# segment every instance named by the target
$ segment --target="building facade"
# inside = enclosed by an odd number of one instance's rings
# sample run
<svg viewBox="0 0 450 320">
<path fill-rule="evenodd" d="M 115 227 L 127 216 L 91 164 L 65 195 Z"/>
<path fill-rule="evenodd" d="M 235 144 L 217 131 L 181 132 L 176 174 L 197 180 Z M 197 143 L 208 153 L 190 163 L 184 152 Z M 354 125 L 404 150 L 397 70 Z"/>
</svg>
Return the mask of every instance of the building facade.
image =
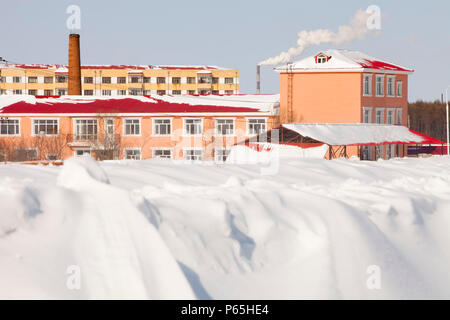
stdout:
<svg viewBox="0 0 450 320">
<path fill-rule="evenodd" d="M 408 105 L 408 76 L 413 70 L 385 62 L 356 51 L 338 50 L 328 50 L 296 62 L 274 69 L 280 73 L 280 123 L 370 123 L 407 125 Z M 403 155 L 403 149 L 398 146 L 390 145 L 386 146 L 369 146 L 359 149 L 355 147 L 349 149 L 349 154 L 371 159 L 378 158 L 386 158 Z"/>
<path fill-rule="evenodd" d="M 230 95 L 239 93 L 239 71 L 212 66 L 156 66 L 152 65 L 138 66 L 128 66 L 122 65 L 110 66 L 83 65 L 81 69 L 82 95 L 89 96 L 115 96 L 138 95 L 206 95 L 215 94 Z M 38 96 L 67 95 L 68 70 L 66 66 L 56 65 L 34 65 L 0 64 L 0 95 L 22 94 Z"/>
<path fill-rule="evenodd" d="M 199 97 L 168 97 L 161 96 L 101 98 L 78 97 L 40 98 L 23 96 L 17 97 L 0 97 L 1 110 L 0 115 L 0 156 L 2 161 L 29 161 L 65 159 L 69 157 L 90 154 L 98 160 L 115 159 L 135 159 L 164 158 L 194 160 L 209 160 L 224 161 L 233 145 L 250 137 L 261 133 L 272 128 L 277 120 L 278 95 L 270 96 L 239 95 L 230 97 L 218 96 L 215 100 L 213 96 Z"/>
</svg>

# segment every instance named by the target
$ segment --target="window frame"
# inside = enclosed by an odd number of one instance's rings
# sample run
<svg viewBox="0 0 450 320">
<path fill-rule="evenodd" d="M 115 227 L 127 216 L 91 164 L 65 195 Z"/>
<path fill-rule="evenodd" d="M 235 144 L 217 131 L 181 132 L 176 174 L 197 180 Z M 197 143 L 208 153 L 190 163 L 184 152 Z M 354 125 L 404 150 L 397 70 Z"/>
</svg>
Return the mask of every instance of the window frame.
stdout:
<svg viewBox="0 0 450 320">
<path fill-rule="evenodd" d="M 183 160 L 186 161 L 191 161 L 189 162 L 196 161 L 203 161 L 203 148 L 195 147 L 187 147 L 183 148 Z M 200 151 L 200 159 L 186 159 L 186 152 L 189 151 Z"/>
<path fill-rule="evenodd" d="M 59 136 L 60 132 L 60 123 L 59 118 L 31 118 L 31 136 L 37 136 L 52 137 Z M 40 134 L 36 134 L 35 131 L 35 121 L 37 120 L 47 120 L 45 121 L 52 120 L 52 121 L 56 120 L 57 128 L 57 133 L 55 134 L 48 134 L 46 133 L 42 135 Z"/>
<path fill-rule="evenodd" d="M 127 148 L 123 148 L 123 160 L 142 160 L 142 148 L 138 147 L 125 147 Z M 127 156 L 127 151 L 139 151 L 139 159 L 128 159 Z"/>
<path fill-rule="evenodd" d="M 234 117 L 216 117 L 218 118 L 214 118 L 214 135 L 219 137 L 236 136 L 236 118 Z M 222 134 L 222 133 L 218 131 L 218 121 L 223 121 L 221 120 L 226 120 L 224 121 L 231 120 L 232 122 L 232 133 L 230 133 Z"/>
<path fill-rule="evenodd" d="M 74 141 L 82 141 L 86 140 L 91 141 L 88 139 L 76 139 L 76 137 L 80 135 L 77 134 L 77 127 L 78 129 L 77 122 L 79 120 L 94 120 L 96 121 L 96 125 L 97 131 L 95 135 L 96 137 L 96 139 L 91 139 L 97 141 L 98 140 L 99 134 L 99 123 L 98 118 L 86 117 L 88 118 L 73 118 L 73 131 Z M 86 135 L 91 135 L 89 134 L 83 134 Z M 94 135 L 93 133 L 92 135 Z"/>
<path fill-rule="evenodd" d="M 386 119 L 385 123 L 391 125 L 395 125 L 395 108 L 386 108 Z M 392 113 L 392 123 L 389 123 L 388 121 L 389 117 L 389 113 Z"/>
<path fill-rule="evenodd" d="M 267 117 L 249 117 L 247 118 L 246 119 L 246 136 L 249 137 L 253 137 L 259 134 L 257 133 L 250 133 L 250 120 L 259 120 L 263 119 L 264 121 L 265 130 L 262 132 L 267 132 Z"/>
<path fill-rule="evenodd" d="M 221 147 L 216 147 L 218 148 L 214 148 L 214 161 L 217 163 L 225 163 L 227 159 L 223 160 L 223 155 L 222 153 L 221 158 L 218 159 L 218 151 L 224 152 L 222 151 L 227 151 L 227 153 L 226 157 L 228 158 L 229 155 L 231 151 L 231 148 Z"/>
<path fill-rule="evenodd" d="M 363 107 L 362 119 L 362 123 L 373 123 L 373 116 L 372 118 L 373 112 L 373 108 L 371 107 Z M 365 122 L 365 112 L 368 111 L 369 111 L 369 117 L 368 122 Z"/>
<path fill-rule="evenodd" d="M 0 119 L 0 135 L 2 137 L 20 137 L 21 135 L 21 119 L 19 118 L 8 118 L 4 119 Z M 2 134 L 1 131 L 1 127 L 2 123 L 1 122 L 7 120 L 5 121 L 12 120 L 17 120 L 18 122 L 18 133 L 12 134 Z"/>
<path fill-rule="evenodd" d="M 383 75 L 377 74 L 376 76 L 376 80 L 375 93 L 376 97 L 384 97 L 385 95 L 385 82 L 384 80 L 385 76 Z M 382 79 L 381 84 L 381 94 L 378 93 L 378 79 Z"/>
<path fill-rule="evenodd" d="M 395 97 L 396 95 L 396 86 L 395 75 L 390 75 L 386 76 L 386 96 L 389 97 Z M 392 83 L 392 94 L 389 94 L 389 82 L 391 79 Z"/>
<path fill-rule="evenodd" d="M 363 96 L 370 97 L 372 96 L 372 89 L 373 75 L 371 74 L 363 74 Z M 368 93 L 366 93 L 365 88 L 366 79 L 368 79 Z"/>
<path fill-rule="evenodd" d="M 124 117 L 122 121 L 123 123 L 123 136 L 141 136 L 142 134 L 142 124 L 141 122 L 142 118 L 140 117 Z M 139 122 L 139 134 L 126 134 L 126 121 L 128 120 L 138 120 Z"/>
<path fill-rule="evenodd" d="M 183 118 L 183 136 L 202 136 L 203 134 L 203 123 L 204 118 L 202 117 L 187 117 Z M 186 120 L 200 120 L 200 133 L 192 134 L 187 132 L 186 127 Z"/>
<path fill-rule="evenodd" d="M 173 126 L 172 124 L 173 118 L 165 117 L 153 117 L 152 120 L 152 135 L 154 136 L 163 137 L 172 136 Z M 165 134 L 156 133 L 156 126 L 157 128 L 156 120 L 169 120 L 170 122 L 169 124 L 170 128 L 170 132 L 171 133 Z"/>
<path fill-rule="evenodd" d="M 375 110 L 375 123 L 378 124 L 385 124 L 385 108 L 383 107 L 377 107 Z M 379 111 L 383 112 L 380 114 L 382 115 L 381 118 L 381 122 L 378 122 L 378 120 L 377 116 Z"/>
<path fill-rule="evenodd" d="M 403 81 L 396 81 L 395 86 L 395 96 L 398 97 L 403 97 Z M 399 91 L 398 90 L 400 86 L 400 96 L 398 93 Z"/>
<path fill-rule="evenodd" d="M 152 150 L 152 158 L 159 159 L 173 159 L 173 148 L 163 147 L 153 147 Z M 170 156 L 168 157 L 163 156 L 163 157 L 160 156 L 156 156 L 155 153 L 157 151 L 168 151 L 170 152 Z"/>
</svg>

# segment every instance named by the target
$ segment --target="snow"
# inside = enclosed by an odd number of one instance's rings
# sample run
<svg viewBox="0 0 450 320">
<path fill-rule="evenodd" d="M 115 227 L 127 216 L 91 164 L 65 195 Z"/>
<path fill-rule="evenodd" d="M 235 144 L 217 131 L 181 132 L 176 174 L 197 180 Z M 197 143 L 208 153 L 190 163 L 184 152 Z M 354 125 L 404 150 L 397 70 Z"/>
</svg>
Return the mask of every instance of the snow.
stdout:
<svg viewBox="0 0 450 320">
<path fill-rule="evenodd" d="M 316 124 L 292 123 L 290 124 L 283 124 L 283 127 L 295 131 L 303 136 L 311 138 L 330 145 L 349 145 L 378 143 L 391 142 L 405 142 L 420 143 L 424 141 L 422 137 L 412 133 L 406 126 L 375 124 L 361 124 L 357 123 L 353 124 Z"/>
<path fill-rule="evenodd" d="M 364 69 L 375 69 L 388 71 L 405 72 L 413 72 L 413 70 L 408 68 L 392 64 L 358 51 L 343 50 L 337 49 L 333 49 L 320 52 L 332 58 L 325 63 L 316 63 L 315 56 L 308 57 L 293 63 L 290 66 L 294 72 L 297 71 L 329 71 L 333 70 L 338 71 L 364 71 Z M 283 72 L 287 72 L 287 66 L 281 66 L 275 69 L 276 71 Z"/>
<path fill-rule="evenodd" d="M 334 299 L 361 299 L 450 298 L 450 275 L 447 270 L 450 262 L 450 216 L 450 157 L 441 157 L 396 159 L 372 162 L 339 159 L 327 160 L 284 156 L 279 158 L 278 170 L 271 175 L 262 175 L 260 170 L 267 165 L 195 163 L 189 164 L 169 160 L 115 161 L 96 163 L 89 158 L 71 159 L 62 167 L 31 166 L 15 164 L 0 164 L 0 298 L 88 299 L 93 298 L 142 298 L 285 299 L 315 298 Z M 82 283 L 81 290 L 70 290 L 66 287 L 68 266 L 80 266 Z M 369 289 L 366 284 L 373 266 L 379 266 L 381 289 Z"/>
<path fill-rule="evenodd" d="M 171 95 L 156 96 L 153 98 L 172 103 L 185 103 L 191 105 L 208 105 L 234 107 L 245 107 L 257 109 L 262 112 L 272 112 L 273 114 L 275 108 L 279 107 L 280 99 L 280 94 L 274 94 L 260 95 L 254 94 L 250 94 L 246 95 L 208 95 L 200 96 L 182 95 L 170 96 Z"/>
</svg>

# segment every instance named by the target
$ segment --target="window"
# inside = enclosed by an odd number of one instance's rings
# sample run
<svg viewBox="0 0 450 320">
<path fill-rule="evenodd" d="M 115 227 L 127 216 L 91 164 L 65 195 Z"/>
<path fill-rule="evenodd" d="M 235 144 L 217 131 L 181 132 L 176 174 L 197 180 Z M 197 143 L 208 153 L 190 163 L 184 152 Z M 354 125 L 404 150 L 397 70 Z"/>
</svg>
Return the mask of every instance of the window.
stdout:
<svg viewBox="0 0 450 320">
<path fill-rule="evenodd" d="M 214 153 L 215 157 L 215 161 L 218 162 L 225 162 L 231 150 L 229 149 L 220 148 L 216 148 Z"/>
<path fill-rule="evenodd" d="M 22 94 L 22 90 L 20 89 L 15 89 L 14 91 L 13 89 L 13 94 L 17 95 L 21 95 Z"/>
<path fill-rule="evenodd" d="M 171 119 L 153 119 L 153 126 L 154 130 L 153 134 L 156 135 L 170 135 L 171 133 Z"/>
<path fill-rule="evenodd" d="M 172 84 L 180 84 L 181 82 L 181 78 L 179 77 L 173 77 L 172 80 Z"/>
<path fill-rule="evenodd" d="M 156 158 L 168 158 L 168 159 L 172 158 L 172 154 L 171 149 L 153 149 L 153 157 Z"/>
<path fill-rule="evenodd" d="M 129 95 L 134 95 L 134 96 L 138 95 L 142 95 L 142 89 L 138 88 L 130 88 L 129 91 Z"/>
<path fill-rule="evenodd" d="M 82 156 L 90 156 L 91 154 L 91 150 L 89 149 L 76 149 L 75 152 L 75 156 L 79 157 Z"/>
<path fill-rule="evenodd" d="M 164 84 L 165 82 L 165 78 L 163 77 L 157 77 L 157 84 Z"/>
<path fill-rule="evenodd" d="M 188 90 L 188 94 L 191 95 L 195 95 L 195 93 L 196 95 L 195 90 Z"/>
<path fill-rule="evenodd" d="M 184 159 L 185 160 L 195 161 L 202 160 L 202 150 L 200 149 L 185 149 L 183 153 L 183 157 Z"/>
<path fill-rule="evenodd" d="M 6 77 L 2 77 L 4 76 L 0 77 L 0 83 L 5 83 L 6 81 Z"/>
<path fill-rule="evenodd" d="M 376 122 L 377 124 L 381 124 L 384 123 L 384 108 L 377 108 L 376 111 Z"/>
<path fill-rule="evenodd" d="M 58 95 L 66 95 L 67 93 L 67 89 L 61 88 L 60 88 L 56 89 L 57 96 Z"/>
<path fill-rule="evenodd" d="M 124 122 L 124 135 L 140 135 L 140 119 L 125 119 Z"/>
<path fill-rule="evenodd" d="M 393 97 L 394 96 L 395 96 L 394 92 L 395 76 L 388 76 L 387 79 L 387 96 Z"/>
<path fill-rule="evenodd" d="M 117 83 L 121 84 L 125 84 L 126 82 L 126 77 L 117 77 Z"/>
<path fill-rule="evenodd" d="M 266 119 L 248 119 L 247 122 L 247 127 L 248 135 L 257 135 L 266 131 Z"/>
<path fill-rule="evenodd" d="M 111 82 L 111 77 L 102 77 L 102 83 L 106 84 L 110 84 Z"/>
<path fill-rule="evenodd" d="M 20 83 L 21 81 L 21 77 L 16 76 L 14 77 L 13 78 L 13 83 Z"/>
<path fill-rule="evenodd" d="M 233 135 L 234 133 L 234 119 L 216 119 L 216 135 Z"/>
<path fill-rule="evenodd" d="M 207 88 L 202 88 L 198 89 L 199 96 L 200 95 L 207 95 L 211 94 L 211 89 Z"/>
<path fill-rule="evenodd" d="M 364 75 L 363 95 L 366 96 L 371 96 L 372 94 L 372 75 Z"/>
<path fill-rule="evenodd" d="M 377 75 L 376 78 L 376 96 L 384 96 L 384 76 L 382 75 Z"/>
<path fill-rule="evenodd" d="M 317 63 L 321 64 L 326 62 L 327 60 L 327 58 L 325 56 L 321 55 L 317 57 Z"/>
<path fill-rule="evenodd" d="M 228 95 L 233 95 L 234 94 L 233 90 L 225 90 L 225 94 Z"/>
<path fill-rule="evenodd" d="M 215 95 L 219 95 L 219 90 L 212 90 L 212 94 Z"/>
<path fill-rule="evenodd" d="M 33 134 L 36 135 L 57 135 L 58 133 L 58 120 L 54 119 L 33 119 Z"/>
<path fill-rule="evenodd" d="M 143 83 L 150 83 L 151 82 L 151 78 L 149 77 L 144 77 L 143 79 Z"/>
<path fill-rule="evenodd" d="M 19 147 L 14 150 L 14 155 L 15 161 L 34 161 L 38 160 L 38 149 L 36 148 L 25 148 Z"/>
<path fill-rule="evenodd" d="M 194 77 L 187 77 L 187 83 L 190 84 L 195 84 L 196 82 L 195 80 L 197 79 Z"/>
<path fill-rule="evenodd" d="M 225 84 L 232 84 L 234 83 L 234 79 L 231 77 L 226 77 L 224 81 L 225 81 Z"/>
<path fill-rule="evenodd" d="M 6 94 L 6 90 L 4 89 L 0 89 L 0 95 L 2 95 Z"/>
<path fill-rule="evenodd" d="M 361 160 L 372 160 L 372 146 L 361 146 L 360 157 Z"/>
<path fill-rule="evenodd" d="M 93 77 L 84 77 L 84 83 L 87 83 L 92 84 L 93 82 Z"/>
<path fill-rule="evenodd" d="M 111 90 L 102 90 L 102 95 L 105 96 L 111 96 Z"/>
<path fill-rule="evenodd" d="M 143 90 L 143 95 L 151 95 L 151 90 Z"/>
<path fill-rule="evenodd" d="M 106 119 L 105 122 L 105 134 L 109 136 L 110 136 L 114 135 L 114 119 Z"/>
<path fill-rule="evenodd" d="M 398 81 L 396 84 L 397 88 L 396 86 L 396 93 L 397 97 L 402 97 L 402 81 Z"/>
<path fill-rule="evenodd" d="M 181 95 L 181 90 L 172 90 L 172 94 L 175 95 Z"/>
<path fill-rule="evenodd" d="M 387 159 L 390 159 L 394 157 L 394 146 L 392 144 L 388 144 L 386 147 L 386 155 Z"/>
<path fill-rule="evenodd" d="M 212 83 L 214 84 L 218 84 L 219 82 L 219 78 L 217 77 L 212 77 Z"/>
<path fill-rule="evenodd" d="M 396 124 L 401 125 L 402 123 L 402 110 L 401 108 L 397 108 L 396 111 Z"/>
<path fill-rule="evenodd" d="M 54 81 L 53 77 L 44 77 L 44 83 L 53 83 Z"/>
<path fill-rule="evenodd" d="M 198 83 L 211 83 L 212 79 L 211 80 L 211 76 L 207 75 L 209 76 L 199 76 L 198 79 Z"/>
<path fill-rule="evenodd" d="M 140 160 L 141 158 L 141 150 L 137 148 L 132 148 L 134 149 L 129 148 L 131 149 L 124 149 L 124 158 L 130 160 Z"/>
<path fill-rule="evenodd" d="M 28 83 L 37 83 L 38 81 L 37 82 L 38 78 L 36 77 L 28 77 Z"/>
<path fill-rule="evenodd" d="M 187 135 L 198 135 L 202 134 L 202 119 L 184 119 L 184 134 Z"/>
<path fill-rule="evenodd" d="M 92 96 L 94 92 L 92 91 L 94 90 L 84 90 L 84 95 L 87 96 Z"/>
<path fill-rule="evenodd" d="M 16 135 L 14 136 L 20 135 L 19 119 L 1 119 L 0 122 L 0 135 Z"/>
<path fill-rule="evenodd" d="M 387 112 L 387 116 L 386 123 L 389 124 L 394 124 L 394 109 L 388 109 Z"/>
<path fill-rule="evenodd" d="M 132 83 L 141 83 L 142 81 L 142 77 L 140 76 L 130 76 L 129 78 L 129 82 Z"/>
<path fill-rule="evenodd" d="M 166 90 L 157 90 L 157 94 L 160 95 L 165 95 L 166 94 Z"/>
<path fill-rule="evenodd" d="M 49 154 L 46 154 L 46 159 L 49 160 L 58 160 L 58 154 L 51 153 L 47 153 Z"/>
<path fill-rule="evenodd" d="M 372 123 L 372 108 L 370 107 L 363 107 L 363 123 Z"/>
<path fill-rule="evenodd" d="M 36 96 L 37 94 L 37 90 L 33 89 L 29 90 L 28 89 L 28 94 L 31 95 L 32 95 Z"/>
<path fill-rule="evenodd" d="M 59 83 L 63 83 L 67 82 L 67 76 L 65 75 L 60 75 L 56 76 L 56 82 Z"/>
<path fill-rule="evenodd" d="M 126 95 L 127 91 L 125 90 L 117 90 L 117 94 L 120 95 Z"/>
<path fill-rule="evenodd" d="M 75 140 L 97 140 L 98 128 L 98 124 L 96 119 L 76 119 L 75 122 Z"/>
<path fill-rule="evenodd" d="M 44 90 L 44 94 L 45 96 L 49 96 L 53 95 L 53 90 Z"/>
</svg>

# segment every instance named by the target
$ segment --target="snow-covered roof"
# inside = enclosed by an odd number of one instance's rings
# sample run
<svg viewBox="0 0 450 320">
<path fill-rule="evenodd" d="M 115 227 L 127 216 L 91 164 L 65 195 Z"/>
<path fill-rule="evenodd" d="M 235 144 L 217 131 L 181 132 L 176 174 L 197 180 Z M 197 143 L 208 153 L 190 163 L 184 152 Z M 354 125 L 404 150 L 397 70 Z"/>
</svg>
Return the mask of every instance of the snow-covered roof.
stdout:
<svg viewBox="0 0 450 320">
<path fill-rule="evenodd" d="M 362 72 L 372 70 L 376 70 L 380 72 L 399 73 L 410 73 L 414 71 L 412 69 L 393 64 L 365 54 L 359 51 L 341 50 L 327 50 L 288 65 L 278 67 L 274 69 L 279 72 L 339 72 Z M 329 58 L 327 62 L 321 63 L 317 63 L 316 57 L 321 54 L 325 55 Z"/>
<path fill-rule="evenodd" d="M 279 95 L 243 95 L 227 96 L 163 96 L 156 95 L 144 96 L 83 96 L 37 97 L 29 95 L 0 95 L 0 115 L 5 114 L 92 114 L 111 113 L 118 114 L 131 113 L 135 114 L 140 113 L 174 113 L 178 114 L 187 113 L 220 113 L 231 114 L 246 113 L 266 115 L 273 115 L 279 104 Z"/>
<path fill-rule="evenodd" d="M 396 125 L 372 124 L 361 123 L 343 124 L 318 124 L 296 123 L 282 124 L 283 127 L 296 132 L 301 135 L 331 145 L 341 146 L 344 145 L 363 145 L 386 144 L 402 144 L 406 143 L 423 144 L 443 144 L 444 142 L 438 140 L 416 132 L 411 130 L 404 126 Z"/>
<path fill-rule="evenodd" d="M 174 70 L 230 70 L 230 69 L 217 66 L 199 65 L 81 65 L 81 69 L 123 69 L 146 70 L 151 69 Z M 0 64 L 0 68 L 6 68 L 35 69 L 50 69 L 67 68 L 67 65 L 49 64 Z"/>
</svg>

